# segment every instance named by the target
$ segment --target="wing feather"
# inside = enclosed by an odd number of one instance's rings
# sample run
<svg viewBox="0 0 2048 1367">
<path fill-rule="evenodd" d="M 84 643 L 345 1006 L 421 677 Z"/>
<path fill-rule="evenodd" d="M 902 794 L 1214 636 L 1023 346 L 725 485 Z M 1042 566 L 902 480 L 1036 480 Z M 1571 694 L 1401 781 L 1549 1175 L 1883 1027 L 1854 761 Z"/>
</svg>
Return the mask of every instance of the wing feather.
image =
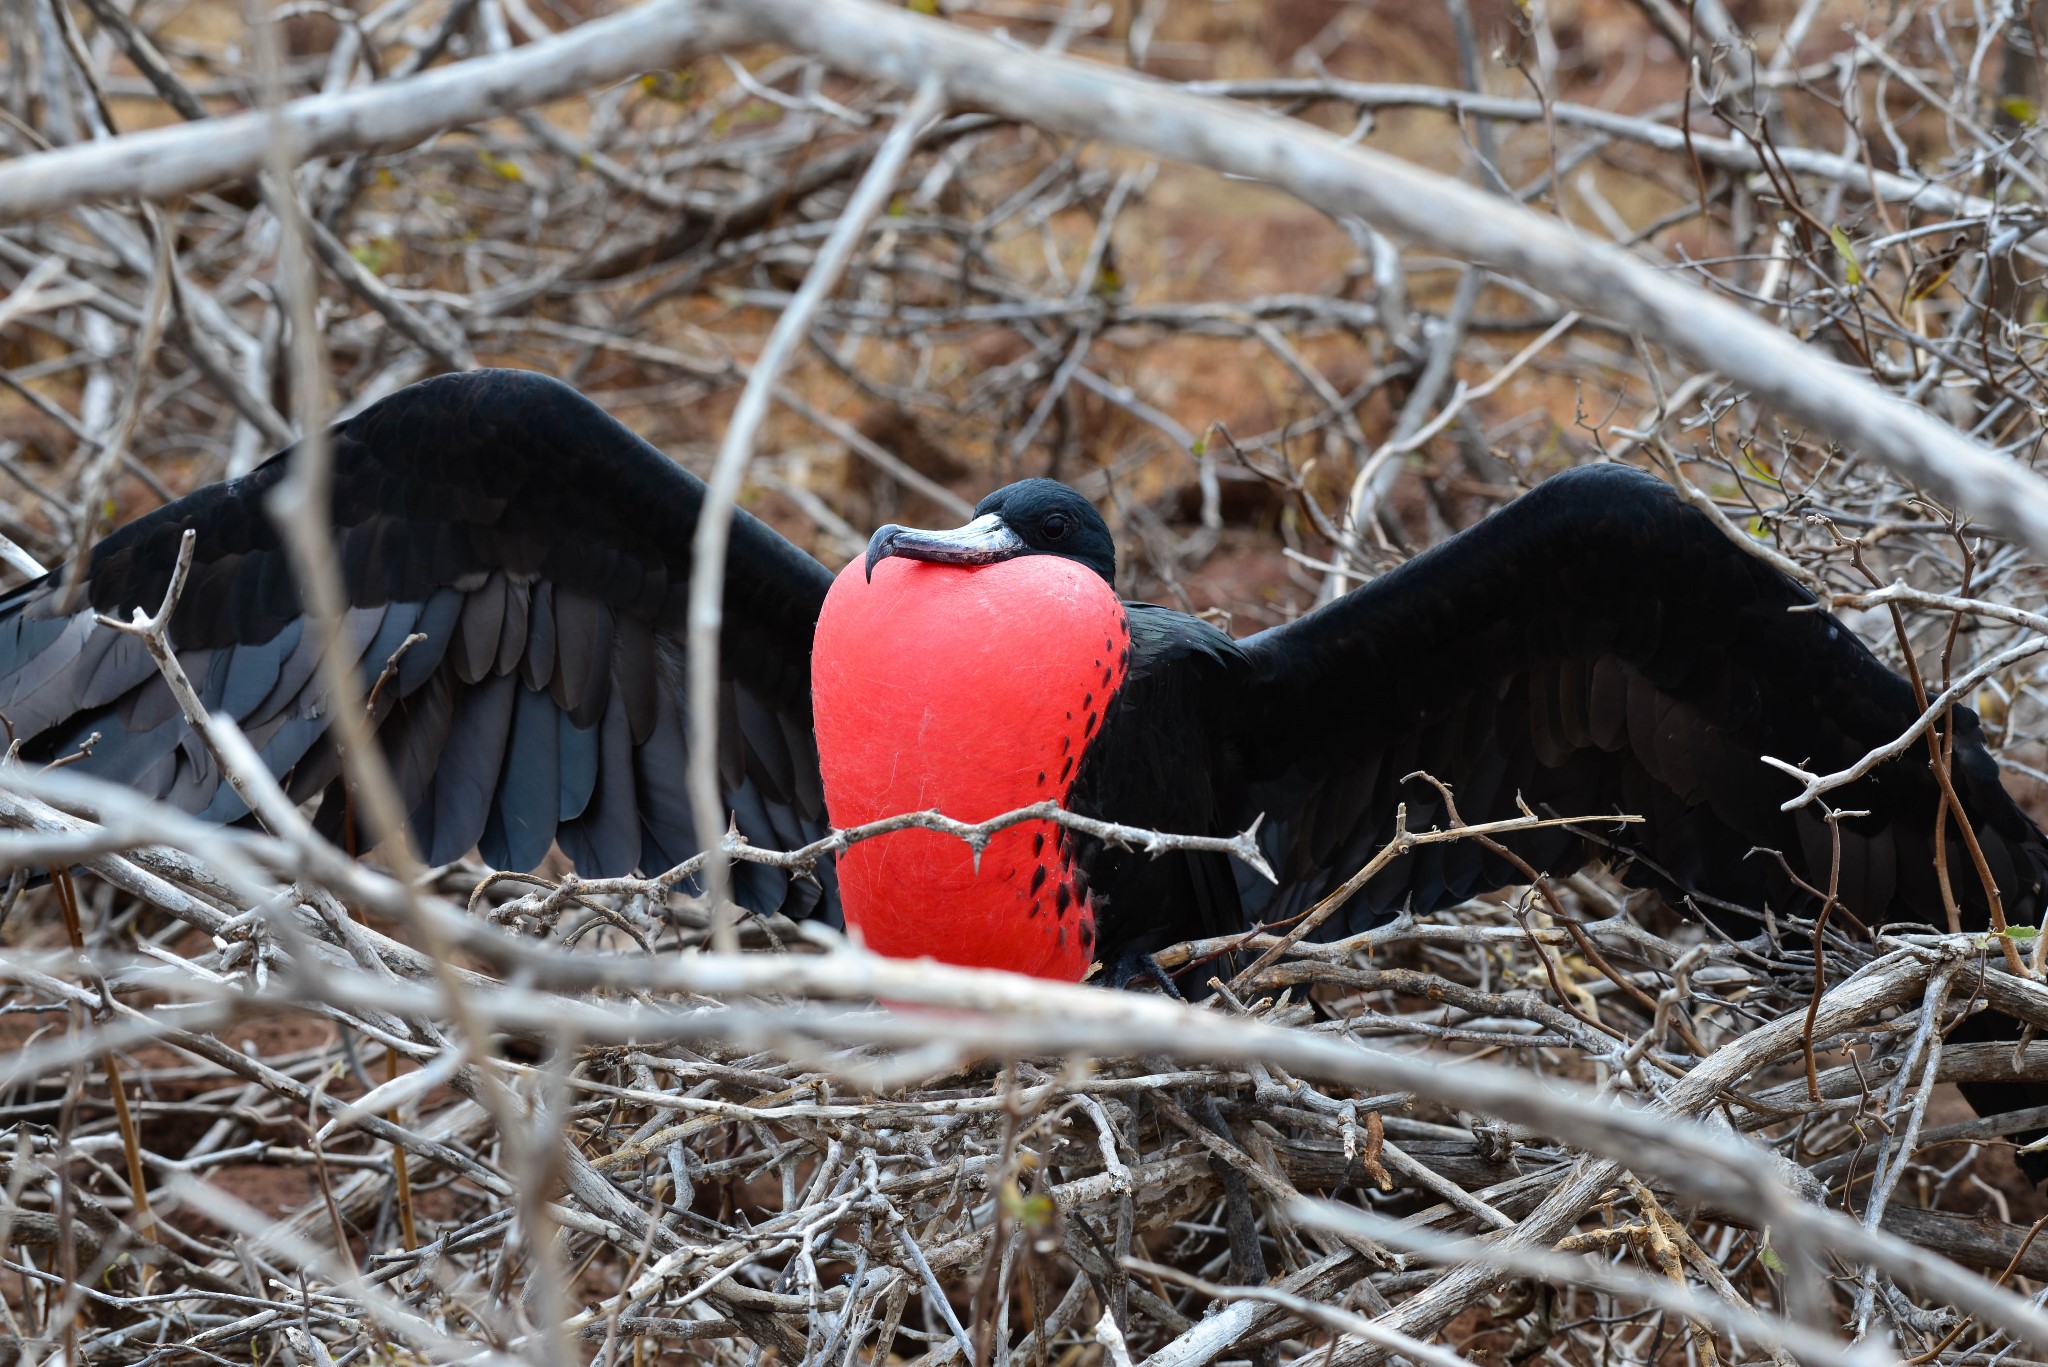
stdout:
<svg viewBox="0 0 2048 1367">
<path fill-rule="evenodd" d="M 548 695 L 517 686 L 503 765 L 490 818 L 479 846 L 486 863 L 501 869 L 528 869 L 539 864 L 553 844 L 560 806 L 559 713 Z"/>
<path fill-rule="evenodd" d="M 563 826 L 557 836 L 562 848 L 578 869 L 596 877 L 616 876 L 630 871 L 641 860 L 643 841 L 635 788 L 634 741 L 626 711 L 616 693 L 598 730 L 599 757 L 594 787 L 582 812 Z"/>
<path fill-rule="evenodd" d="M 493 669 L 497 673 L 509 673 L 518 665 L 527 645 L 530 587 L 528 583 L 507 581 L 504 596 L 504 618 L 498 637 L 497 651 Z"/>
<path fill-rule="evenodd" d="M 1565 872 L 1596 852 L 1612 852 L 1632 882 L 1751 908 L 1811 906 L 1800 884 L 1825 890 L 1835 855 L 1829 829 L 1813 813 L 1778 810 L 1796 789 L 1759 757 L 1770 754 L 1822 770 L 1844 767 L 1902 732 L 1916 713 L 1910 688 L 1795 584 L 1743 550 L 1651 476 L 1606 465 L 1558 476 L 1475 527 L 1331 605 L 1241 643 L 1247 681 L 1217 723 L 1244 768 L 1230 827 L 1271 812 L 1264 839 L 1284 884 L 1275 892 L 1241 882 L 1247 909 L 1269 919 L 1304 909 L 1391 837 L 1394 803 L 1408 801 L 1410 829 L 1435 812 L 1435 801 L 1384 779 L 1421 768 L 1452 784 L 1468 822 L 1512 816 L 1517 795 L 1551 815 L 1630 813 L 1644 824 L 1513 836 L 1504 842 L 1549 872 Z M 1844 827 L 1841 879 L 1865 921 L 1942 920 L 1926 873 L 1936 789 L 1919 755 L 1900 758 L 1835 796 L 1843 808 L 1873 813 Z M 2048 845 L 2000 785 L 1972 715 L 1958 708 L 1956 751 L 1966 804 L 2010 915 L 2031 924 L 2048 875 Z M 1426 847 L 1395 863 L 1352 902 L 1347 930 L 1365 926 L 1406 904 L 1423 914 L 1472 890 L 1505 882 L 1505 866 L 1471 841 Z M 1953 879 L 1974 925 L 1989 915 L 1974 877 Z M 1497 701 L 1460 712 L 1458 695 Z M 1950 868 L 1970 867 L 1957 836 Z"/>
<path fill-rule="evenodd" d="M 552 584 L 544 580 L 534 585 L 528 622 L 528 640 L 522 662 L 522 675 L 528 688 L 543 690 L 548 688 L 554 676 L 557 650 L 554 610 L 554 597 Z"/>
<path fill-rule="evenodd" d="M 686 779 L 687 756 L 681 725 L 674 704 L 664 695 L 657 706 L 655 722 L 646 744 L 636 750 L 634 764 L 637 779 L 636 798 L 642 833 L 641 868 L 649 870 L 665 870 L 685 861 L 694 850 L 694 826 Z"/>
<path fill-rule="evenodd" d="M 304 623 L 296 620 L 267 641 L 242 643 L 235 646 L 221 707 L 226 714 L 237 719 L 249 716 L 278 683 L 284 662 L 297 645 Z M 90 699 L 82 699 L 86 705 L 91 705 Z"/>
<path fill-rule="evenodd" d="M 586 595 L 558 591 L 553 604 L 556 653 L 555 666 L 547 686 L 557 705 L 569 713 L 578 725 L 592 726 L 602 717 L 612 669 L 612 612 L 606 604 Z"/>
<path fill-rule="evenodd" d="M 492 676 L 477 684 L 468 685 L 457 695 L 453 722 L 435 785 L 434 841 L 426 857 L 432 864 L 448 863 L 460 858 L 482 838 L 497 790 L 518 687 L 512 676 Z"/>
<path fill-rule="evenodd" d="M 600 754 L 600 725 L 579 728 L 565 712 L 559 713 L 558 746 L 560 757 L 558 807 L 558 819 L 564 823 L 579 817 L 589 804 L 596 785 Z"/>
<path fill-rule="evenodd" d="M 441 863 L 482 843 L 490 860 L 531 868 L 556 842 L 589 873 L 677 863 L 696 851 L 684 778 L 683 619 L 702 484 L 564 384 L 527 372 L 481 371 L 429 380 L 388 397 L 333 429 L 333 532 L 348 601 L 342 645 L 371 683 L 411 632 L 421 634 L 379 689 L 373 716 L 422 848 Z M 92 616 L 158 607 L 187 529 L 197 531 L 194 565 L 171 625 L 172 645 L 209 704 L 237 719 L 290 795 L 322 798 L 321 828 L 336 831 L 345 806 L 314 631 L 306 630 L 289 564 L 263 500 L 290 465 L 280 456 L 233 482 L 208 487 L 113 532 L 93 550 L 75 609 L 58 574 L 0 595 L 0 716 L 12 715 L 30 761 L 72 754 L 96 736 L 82 771 L 135 784 L 217 821 L 246 818 L 136 642 L 97 629 Z M 827 829 L 807 695 L 810 641 L 831 575 L 748 514 L 734 524 L 727 572 L 724 712 L 733 718 L 721 756 L 729 806 L 749 840 L 800 844 Z M 748 874 L 738 887 L 751 906 L 804 912 L 819 905 L 819 884 Z"/>
<path fill-rule="evenodd" d="M 445 657 L 463 607 L 463 595 L 456 589 L 444 586 L 434 590 L 421 609 L 414 631 L 425 638 L 414 645 L 401 660 L 396 684 L 399 697 L 410 696 L 433 676 Z"/>
<path fill-rule="evenodd" d="M 91 613 L 82 612 L 48 623 L 36 623 L 36 636 L 45 643 L 23 660 L 0 691 L 0 709 L 4 709 L 34 694 L 77 660 L 97 627 Z M 23 645 L 27 644 L 30 633 L 24 630 Z"/>
<path fill-rule="evenodd" d="M 415 837 L 422 847 L 431 842 L 432 794 L 435 778 L 453 721 L 453 697 L 450 675 L 437 671 L 422 685 L 398 702 L 390 726 L 390 753 L 394 781 L 408 813 L 413 816 Z"/>
<path fill-rule="evenodd" d="M 457 678 L 463 683 L 476 684 L 493 672 L 497 657 L 499 633 L 504 623 L 506 586 L 503 573 L 492 573 L 480 589 L 470 595 L 464 605 L 455 641 L 454 663 Z"/>
</svg>

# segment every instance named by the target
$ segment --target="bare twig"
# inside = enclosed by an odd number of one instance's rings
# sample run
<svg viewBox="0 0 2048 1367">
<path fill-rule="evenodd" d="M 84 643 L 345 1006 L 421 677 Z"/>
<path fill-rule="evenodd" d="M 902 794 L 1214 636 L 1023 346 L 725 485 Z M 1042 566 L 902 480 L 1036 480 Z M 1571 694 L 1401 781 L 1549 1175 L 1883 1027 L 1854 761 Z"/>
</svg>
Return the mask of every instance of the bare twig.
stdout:
<svg viewBox="0 0 2048 1367">
<path fill-rule="evenodd" d="M 726 895 L 727 876 L 722 839 L 724 801 L 718 778 L 719 640 L 725 581 L 725 556 L 732 514 L 759 426 L 781 374 L 808 331 L 816 309 L 835 287 L 873 217 L 885 207 L 920 130 L 944 107 L 943 91 L 937 82 L 921 83 L 845 208 L 792 305 L 783 313 L 755 365 L 727 431 L 700 511 L 694 541 L 689 607 L 690 788 L 699 847 L 704 853 L 704 885 L 713 907 L 715 946 L 728 953 L 737 946 Z"/>
</svg>

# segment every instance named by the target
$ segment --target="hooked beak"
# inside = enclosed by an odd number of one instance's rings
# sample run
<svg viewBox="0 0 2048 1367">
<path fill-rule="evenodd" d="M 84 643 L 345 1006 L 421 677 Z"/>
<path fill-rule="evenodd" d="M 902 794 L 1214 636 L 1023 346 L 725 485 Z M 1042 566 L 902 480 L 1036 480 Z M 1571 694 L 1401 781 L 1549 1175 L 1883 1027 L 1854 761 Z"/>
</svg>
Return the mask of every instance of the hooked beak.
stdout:
<svg viewBox="0 0 2048 1367">
<path fill-rule="evenodd" d="M 997 514 L 983 514 L 965 525 L 950 531 L 916 530 L 889 524 L 878 529 L 870 540 L 865 559 L 866 576 L 870 582 L 877 562 L 894 556 L 944 565 L 979 566 L 1010 559 L 1029 549 Z"/>
</svg>

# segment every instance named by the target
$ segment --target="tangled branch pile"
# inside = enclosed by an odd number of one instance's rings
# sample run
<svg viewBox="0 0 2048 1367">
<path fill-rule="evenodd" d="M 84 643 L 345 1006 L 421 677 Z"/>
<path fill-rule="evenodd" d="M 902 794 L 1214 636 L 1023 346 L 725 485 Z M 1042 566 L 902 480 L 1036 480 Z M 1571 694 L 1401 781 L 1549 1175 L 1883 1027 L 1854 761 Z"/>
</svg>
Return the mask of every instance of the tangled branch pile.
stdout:
<svg viewBox="0 0 2048 1367">
<path fill-rule="evenodd" d="M 668 887 L 478 886 L 474 864 L 407 888 L 284 821 L 248 836 L 16 763 L 1 767 L 0 1327 L 35 1362 L 641 1360 L 948 1363 L 1465 1362 L 1864 1361 L 1861 1337 L 1943 1365 L 2048 1355 L 2039 1202 L 1998 1141 L 2048 1116 L 1968 1120 L 1947 1083 L 2045 1075 L 2037 1053 L 1943 1040 L 1978 1002 L 2048 1026 L 2039 958 L 2016 975 L 1999 946 L 1786 917 L 1737 945 L 1594 874 L 1269 957 L 1269 937 L 1191 948 L 1225 987 L 1202 1007 L 872 961 L 802 926 L 748 925 L 743 955 L 707 954 L 710 913 Z M 947 56 L 951 110 L 929 123 L 786 374 L 747 472 L 749 507 L 835 563 L 878 521 L 950 522 L 995 482 L 1053 473 L 1105 504 L 1126 550 L 1124 591 L 1258 627 L 1285 619 L 1469 523 L 1545 474 L 1581 460 L 1647 461 L 1834 603 L 1882 654 L 1976 705 L 2016 788 L 2042 775 L 2040 549 L 1965 525 L 2048 526 L 2022 499 L 1939 507 L 1889 464 L 1751 399 L 1764 383 L 1704 303 L 1697 332 L 1614 295 L 1615 324 L 1585 309 L 1585 277 L 1517 268 L 1534 214 L 1694 285 L 1809 343 L 1814 384 L 1859 422 L 1912 430 L 1845 370 L 2029 466 L 2043 428 L 2041 76 L 2031 6 L 1767 4 L 1542 2 L 1511 7 L 947 0 L 948 20 L 1009 41 L 1016 70 L 1067 72 L 1032 122 L 1010 116 L 997 70 Z M 78 556 L 114 522 L 257 461 L 296 431 L 441 369 L 509 363 L 567 377 L 688 465 L 706 470 L 737 395 L 907 98 L 875 76 L 909 16 L 850 0 L 654 5 L 645 29 L 527 0 L 288 3 L 251 27 L 229 5 L 0 4 L 0 521 L 13 577 Z M 1315 128 L 1481 186 L 1500 210 L 1409 243 L 1259 184 L 1117 150 L 1178 136 L 1166 104 L 1070 139 L 1094 77 L 1118 65 L 1272 116 L 1219 115 L 1187 156 L 1235 165 L 1245 138 Z M 343 119 L 302 165 L 285 150 L 153 208 L 130 198 L 234 138 L 129 167 L 120 134 L 274 104 L 389 96 L 409 145 Z M 557 83 L 444 116 L 485 78 L 408 85 L 428 68 L 514 70 Z M 1451 241 L 1495 241 L 1483 264 L 1431 254 Z M 1931 489 L 1991 489 L 1944 465 Z M 1274 185 L 1312 174 L 1275 153 Z"/>
</svg>

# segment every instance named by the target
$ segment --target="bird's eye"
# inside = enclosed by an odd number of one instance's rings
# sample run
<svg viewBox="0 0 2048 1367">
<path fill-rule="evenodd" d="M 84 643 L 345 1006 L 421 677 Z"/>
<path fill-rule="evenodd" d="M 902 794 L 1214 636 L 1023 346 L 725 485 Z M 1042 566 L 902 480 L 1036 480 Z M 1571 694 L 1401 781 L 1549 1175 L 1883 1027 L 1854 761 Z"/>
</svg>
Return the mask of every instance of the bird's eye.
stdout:
<svg viewBox="0 0 2048 1367">
<path fill-rule="evenodd" d="M 1047 515 L 1041 520 L 1041 531 L 1046 537 L 1056 540 L 1064 538 L 1071 529 L 1071 520 L 1064 514 L 1055 512 Z"/>
</svg>

